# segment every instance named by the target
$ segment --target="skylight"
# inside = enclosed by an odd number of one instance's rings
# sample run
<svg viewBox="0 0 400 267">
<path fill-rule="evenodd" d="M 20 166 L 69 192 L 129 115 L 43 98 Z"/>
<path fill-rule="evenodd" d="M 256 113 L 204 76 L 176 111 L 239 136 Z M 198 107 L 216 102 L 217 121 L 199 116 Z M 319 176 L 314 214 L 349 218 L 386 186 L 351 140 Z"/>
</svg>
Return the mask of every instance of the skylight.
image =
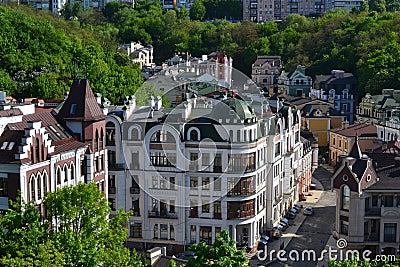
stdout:
<svg viewBox="0 0 400 267">
<path fill-rule="evenodd" d="M 0 149 L 3 150 L 5 150 L 8 144 L 8 142 L 3 142 L 3 143 Z"/>
<path fill-rule="evenodd" d="M 70 113 L 71 114 L 75 114 L 76 110 L 76 104 L 71 104 Z"/>
<path fill-rule="evenodd" d="M 14 146 L 15 142 L 10 142 L 7 148 L 7 150 L 12 150 L 13 146 Z"/>
</svg>

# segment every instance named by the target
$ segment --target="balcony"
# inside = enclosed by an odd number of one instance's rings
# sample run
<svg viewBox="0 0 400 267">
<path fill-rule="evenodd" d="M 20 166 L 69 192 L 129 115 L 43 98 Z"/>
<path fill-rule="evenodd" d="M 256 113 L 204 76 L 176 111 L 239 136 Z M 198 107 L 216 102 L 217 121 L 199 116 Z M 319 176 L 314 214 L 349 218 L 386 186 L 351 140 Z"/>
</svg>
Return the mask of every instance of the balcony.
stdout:
<svg viewBox="0 0 400 267">
<path fill-rule="evenodd" d="M 251 217 L 253 217 L 255 214 L 254 210 L 249 210 L 245 211 L 239 210 L 235 212 L 229 212 L 228 214 L 228 218 L 229 220 L 236 219 L 243 219 Z"/>
<path fill-rule="evenodd" d="M 379 242 L 379 237 L 378 233 L 371 233 L 367 234 L 364 234 L 364 242 Z"/>
<path fill-rule="evenodd" d="M 140 217 L 141 215 L 140 214 L 140 210 L 135 210 L 131 209 L 132 215 L 130 216 L 135 216 Z"/>
<path fill-rule="evenodd" d="M 198 210 L 194 209 L 191 209 L 190 212 L 189 217 L 192 218 L 198 218 Z"/>
<path fill-rule="evenodd" d="M 148 217 L 150 218 L 154 218 L 171 219 L 177 219 L 178 217 L 179 216 L 175 213 L 171 213 L 155 211 L 149 211 L 148 213 Z"/>
<path fill-rule="evenodd" d="M 252 195 L 256 193 L 256 191 L 255 189 L 247 188 L 243 188 L 240 190 L 236 190 L 234 189 L 228 192 L 227 196 L 230 197 L 244 196 L 248 196 Z"/>
<path fill-rule="evenodd" d="M 374 208 L 370 208 L 365 210 L 365 215 L 363 216 L 368 217 L 380 217 L 381 215 L 381 208 L 377 207 L 372 207 Z"/>
<path fill-rule="evenodd" d="M 111 194 L 116 194 L 116 188 L 114 187 L 109 187 L 108 189 L 108 193 Z"/>
<path fill-rule="evenodd" d="M 113 163 L 109 162 L 108 167 L 109 165 L 109 170 L 113 171 L 114 169 L 114 171 L 117 170 L 124 170 L 124 164 L 122 163 Z"/>
<path fill-rule="evenodd" d="M 220 213 L 214 213 L 213 215 L 213 219 L 222 219 L 222 214 Z"/>
<path fill-rule="evenodd" d="M 130 194 L 140 194 L 140 188 L 138 187 L 130 187 Z"/>
</svg>

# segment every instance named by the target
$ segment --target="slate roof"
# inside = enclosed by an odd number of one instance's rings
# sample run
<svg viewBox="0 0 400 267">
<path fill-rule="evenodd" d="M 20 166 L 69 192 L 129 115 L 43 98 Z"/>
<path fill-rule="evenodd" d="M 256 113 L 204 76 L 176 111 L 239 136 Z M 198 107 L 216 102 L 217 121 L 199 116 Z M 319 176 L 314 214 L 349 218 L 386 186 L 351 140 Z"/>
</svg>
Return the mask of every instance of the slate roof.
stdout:
<svg viewBox="0 0 400 267">
<path fill-rule="evenodd" d="M 368 159 L 358 158 L 352 166 L 352 172 L 356 174 L 358 179 L 360 179 L 363 175 L 367 167 Z"/>
<path fill-rule="evenodd" d="M 278 68 L 282 67 L 282 63 L 281 58 L 280 56 L 259 56 L 261 57 L 257 57 L 256 61 L 253 64 L 253 66 L 260 66 L 266 63 L 269 63 L 271 66 L 274 65 L 274 67 L 278 67 Z"/>
<path fill-rule="evenodd" d="M 349 154 L 349 156 L 354 158 L 356 159 L 360 159 L 362 157 L 362 153 L 358 142 L 358 138 L 356 138 L 356 140 Z"/>
<path fill-rule="evenodd" d="M 85 144 L 76 140 L 71 133 L 60 124 L 49 111 L 35 113 L 22 116 L 22 122 L 10 123 L 6 126 L 3 133 L 0 137 L 0 149 L 6 141 L 8 144 L 15 143 L 11 149 L 4 149 L 0 150 L 0 163 L 20 163 L 25 161 L 29 161 L 29 159 L 19 160 L 15 160 L 15 154 L 20 153 L 17 147 L 22 145 L 22 139 L 25 135 L 25 129 L 28 128 L 28 122 L 36 122 L 40 121 L 42 126 L 46 129 L 53 146 L 55 146 L 55 150 L 52 155 L 67 151 L 73 150 L 80 147 L 85 147 Z"/>
<path fill-rule="evenodd" d="M 77 80 L 74 80 L 69 93 L 68 98 L 64 102 L 61 108 L 58 113 L 59 116 L 65 120 L 93 121 L 101 120 L 105 118 L 105 116 L 100 108 L 94 95 L 87 79 Z"/>
</svg>

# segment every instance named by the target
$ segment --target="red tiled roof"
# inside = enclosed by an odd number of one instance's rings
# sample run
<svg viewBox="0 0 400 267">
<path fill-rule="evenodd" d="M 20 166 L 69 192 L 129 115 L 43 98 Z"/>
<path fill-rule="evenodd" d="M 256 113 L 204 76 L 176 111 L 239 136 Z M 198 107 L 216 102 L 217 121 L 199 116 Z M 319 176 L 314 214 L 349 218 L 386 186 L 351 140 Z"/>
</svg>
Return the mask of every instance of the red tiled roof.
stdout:
<svg viewBox="0 0 400 267">
<path fill-rule="evenodd" d="M 78 148 L 79 148 L 85 147 L 85 144 L 81 142 L 74 140 L 75 141 L 68 142 L 64 144 L 58 145 L 55 146 L 55 149 L 52 155 L 61 153 L 62 152 L 74 150 Z"/>
<path fill-rule="evenodd" d="M 14 116 L 21 115 L 23 114 L 21 110 L 17 108 L 12 108 L 14 109 L 5 110 L 1 110 L 0 113 L 0 117 L 9 117 Z"/>
<path fill-rule="evenodd" d="M 331 132 L 344 136 L 350 137 L 359 136 L 371 136 L 369 137 L 377 136 L 377 130 L 376 126 L 372 125 L 369 125 L 361 123 L 357 123 L 357 124 L 350 125 L 345 128 L 342 129 L 340 126 L 340 128 L 332 129 Z"/>
<path fill-rule="evenodd" d="M 96 98 L 93 93 L 88 81 L 85 79 L 81 80 L 74 80 L 68 98 L 66 99 L 58 113 L 59 116 L 65 120 L 95 121 L 104 119 L 105 117 L 98 104 Z"/>
</svg>

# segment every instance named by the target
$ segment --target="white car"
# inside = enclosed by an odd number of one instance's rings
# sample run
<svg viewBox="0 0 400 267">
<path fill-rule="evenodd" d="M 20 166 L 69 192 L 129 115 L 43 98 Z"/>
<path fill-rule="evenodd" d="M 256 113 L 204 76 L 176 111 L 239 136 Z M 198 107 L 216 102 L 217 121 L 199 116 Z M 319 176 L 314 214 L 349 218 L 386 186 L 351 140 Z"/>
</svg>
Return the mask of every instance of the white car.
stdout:
<svg viewBox="0 0 400 267">
<path fill-rule="evenodd" d="M 313 208 L 310 206 L 308 206 L 304 209 L 303 214 L 306 215 L 313 215 Z"/>
</svg>

